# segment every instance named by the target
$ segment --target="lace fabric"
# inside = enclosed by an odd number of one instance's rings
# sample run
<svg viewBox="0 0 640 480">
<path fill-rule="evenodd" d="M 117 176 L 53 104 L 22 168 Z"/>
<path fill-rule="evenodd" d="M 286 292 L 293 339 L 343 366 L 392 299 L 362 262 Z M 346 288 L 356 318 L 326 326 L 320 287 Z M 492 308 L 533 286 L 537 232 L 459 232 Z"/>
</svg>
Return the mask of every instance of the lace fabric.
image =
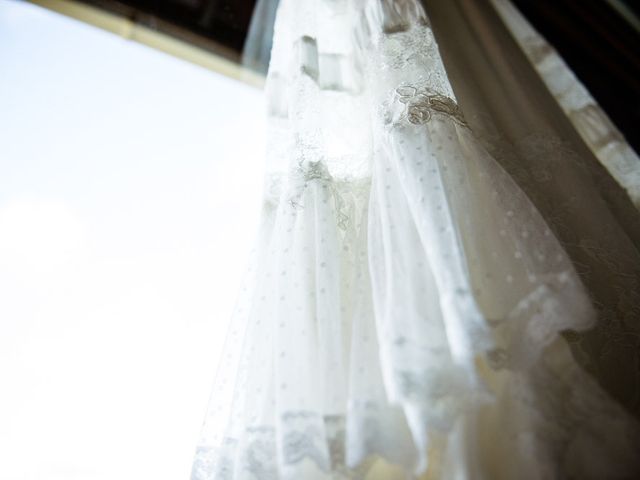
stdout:
<svg viewBox="0 0 640 480">
<path fill-rule="evenodd" d="M 451 88 L 425 11 L 416 0 L 283 0 L 279 8 L 267 86 L 269 122 L 268 172 L 262 227 L 234 317 L 193 467 L 192 480 L 399 478 L 595 478 L 624 478 L 637 470 L 638 425 L 578 366 L 560 332 L 586 330 L 594 325 L 596 312 L 572 261 L 539 211 L 471 129 Z"/>
</svg>

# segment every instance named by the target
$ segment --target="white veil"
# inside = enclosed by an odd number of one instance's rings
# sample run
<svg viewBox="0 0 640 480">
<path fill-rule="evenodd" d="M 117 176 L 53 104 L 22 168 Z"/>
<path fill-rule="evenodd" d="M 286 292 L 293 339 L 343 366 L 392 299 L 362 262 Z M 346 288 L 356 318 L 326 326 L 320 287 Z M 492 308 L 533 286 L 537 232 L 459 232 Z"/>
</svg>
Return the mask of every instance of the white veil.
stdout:
<svg viewBox="0 0 640 480">
<path fill-rule="evenodd" d="M 280 0 L 257 0 L 243 49 L 241 62 L 243 66 L 259 73 L 266 75 L 270 61 L 275 19 L 277 8 Z"/>
</svg>

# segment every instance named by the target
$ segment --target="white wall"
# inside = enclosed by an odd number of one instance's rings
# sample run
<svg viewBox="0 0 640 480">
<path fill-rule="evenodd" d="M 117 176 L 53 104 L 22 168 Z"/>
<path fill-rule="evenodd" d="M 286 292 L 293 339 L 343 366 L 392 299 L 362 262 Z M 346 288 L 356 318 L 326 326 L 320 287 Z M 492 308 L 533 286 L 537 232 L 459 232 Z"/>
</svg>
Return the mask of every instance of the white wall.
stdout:
<svg viewBox="0 0 640 480">
<path fill-rule="evenodd" d="M 150 49 L 26 3 L 0 0 L 0 479 L 5 480 L 147 480 L 175 480 L 187 478 L 218 355 L 257 223 L 260 204 L 263 136 L 261 92 Z"/>
</svg>

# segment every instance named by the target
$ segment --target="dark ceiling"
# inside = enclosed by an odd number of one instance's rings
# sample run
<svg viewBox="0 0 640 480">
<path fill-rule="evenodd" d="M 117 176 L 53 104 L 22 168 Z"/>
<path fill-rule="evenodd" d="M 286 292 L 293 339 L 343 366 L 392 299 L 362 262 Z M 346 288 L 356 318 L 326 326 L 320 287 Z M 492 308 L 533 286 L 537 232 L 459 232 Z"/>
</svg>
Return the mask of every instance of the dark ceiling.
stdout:
<svg viewBox="0 0 640 480">
<path fill-rule="evenodd" d="M 636 152 L 640 152 L 640 58 L 640 33 L 604 0 L 512 0 L 529 21 L 559 53 L 623 133 Z M 626 6 L 637 15 L 640 2 L 628 1 Z"/>
<path fill-rule="evenodd" d="M 208 50 L 215 51 L 233 59 L 239 58 L 249 26 L 256 0 L 123 0 L 119 1 L 109 0 L 79 0 L 84 3 L 99 7 L 130 19 L 136 22 L 188 41 Z"/>
<path fill-rule="evenodd" d="M 512 0 L 533 25 L 555 47 L 617 125 L 637 151 L 640 151 L 640 88 L 640 33 L 604 0 Z M 80 0 L 86 3 L 111 11 L 139 23 L 182 39 L 235 61 L 239 61 L 256 0 Z M 629 0 L 623 4 L 638 15 L 638 4 Z"/>
</svg>

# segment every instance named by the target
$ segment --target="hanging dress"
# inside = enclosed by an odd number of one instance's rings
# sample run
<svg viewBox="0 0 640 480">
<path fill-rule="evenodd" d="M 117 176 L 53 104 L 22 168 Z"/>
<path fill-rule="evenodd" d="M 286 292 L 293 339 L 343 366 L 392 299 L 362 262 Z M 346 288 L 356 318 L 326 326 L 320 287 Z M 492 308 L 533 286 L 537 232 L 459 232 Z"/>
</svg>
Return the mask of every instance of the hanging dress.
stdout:
<svg viewBox="0 0 640 480">
<path fill-rule="evenodd" d="M 631 479 L 640 473 L 640 430 L 634 417 L 577 356 L 576 339 L 594 330 L 606 336 L 605 309 L 618 322 L 634 323 L 634 291 L 628 290 L 628 309 L 602 306 L 608 290 L 637 286 L 640 258 L 634 224 L 622 229 L 615 205 L 631 203 L 624 198 L 609 202 L 593 179 L 599 163 L 586 149 L 575 151 L 563 131 L 539 118 L 523 126 L 534 132 L 519 144 L 481 114 L 483 81 L 464 71 L 463 54 L 445 63 L 428 14 L 418 0 L 282 0 L 278 9 L 266 91 L 268 103 L 268 147 L 262 224 L 229 332 L 192 471 L 192 480 L 500 479 Z M 573 209 L 567 216 L 582 237 L 576 246 L 544 201 L 548 192 L 527 181 L 533 175 L 572 179 L 564 198 Z M 611 262 L 627 261 L 621 282 L 599 287 L 613 263 L 598 267 L 588 259 L 606 229 L 606 240 L 620 246 Z M 446 52 L 462 48 L 449 30 Z M 455 3 L 434 2 L 434 18 Z M 526 104 L 522 101 L 511 110 L 514 126 Z M 454 75 L 471 113 L 453 91 Z M 560 195 L 552 177 L 548 195 Z M 491 85 L 491 89 L 509 93 L 508 85 Z"/>
</svg>

